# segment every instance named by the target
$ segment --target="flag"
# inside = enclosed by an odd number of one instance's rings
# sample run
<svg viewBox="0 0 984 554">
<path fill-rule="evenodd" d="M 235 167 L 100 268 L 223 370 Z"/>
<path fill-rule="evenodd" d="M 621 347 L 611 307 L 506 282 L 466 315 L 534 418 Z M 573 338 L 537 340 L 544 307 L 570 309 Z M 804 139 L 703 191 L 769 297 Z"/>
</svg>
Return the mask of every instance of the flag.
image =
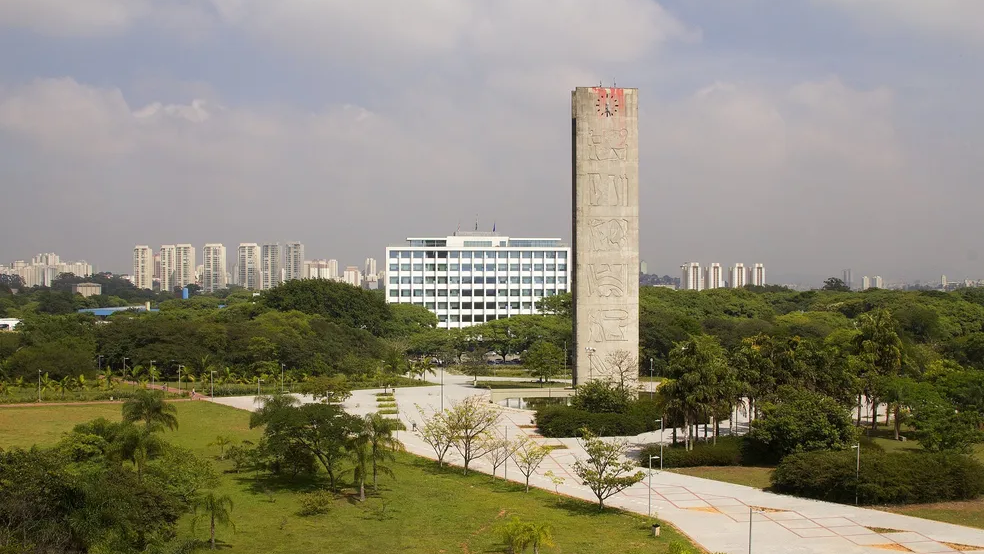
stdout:
<svg viewBox="0 0 984 554">
<path fill-rule="evenodd" d="M 460 218 L 458 221 L 457 229 L 455 233 L 455 237 L 459 232 L 460 234 Z"/>
<path fill-rule="evenodd" d="M 494 220 L 492 232 L 495 233 L 496 229 L 496 224 Z"/>
</svg>

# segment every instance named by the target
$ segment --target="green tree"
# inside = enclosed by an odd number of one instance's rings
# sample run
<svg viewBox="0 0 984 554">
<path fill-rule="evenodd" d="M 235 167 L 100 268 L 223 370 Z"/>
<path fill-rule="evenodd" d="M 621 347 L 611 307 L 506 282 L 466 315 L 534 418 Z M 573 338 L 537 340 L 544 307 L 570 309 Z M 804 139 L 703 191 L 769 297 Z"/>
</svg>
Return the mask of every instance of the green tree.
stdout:
<svg viewBox="0 0 984 554">
<path fill-rule="evenodd" d="M 470 462 L 485 455 L 490 445 L 486 440 L 500 421 L 500 412 L 497 406 L 488 403 L 480 397 L 474 396 L 452 404 L 444 416 L 448 432 L 453 438 L 453 445 L 463 459 L 463 473 L 467 474 Z"/>
<path fill-rule="evenodd" d="M 406 451 L 404 444 L 394 437 L 394 432 L 405 428 L 399 420 L 386 418 L 377 413 L 370 413 L 363 417 L 362 427 L 359 434 L 367 442 L 369 453 L 369 459 L 371 464 L 373 488 L 378 491 L 378 473 L 383 473 L 392 477 L 394 474 L 391 469 L 382 464 L 387 461 L 395 461 L 394 453 Z"/>
<path fill-rule="evenodd" d="M 178 428 L 177 409 L 173 404 L 165 401 L 162 393 L 146 390 L 138 390 L 124 403 L 122 409 L 124 422 L 144 422 L 147 427 L 152 429 L 166 428 L 174 431 Z"/>
<path fill-rule="evenodd" d="M 539 339 L 537 342 L 533 343 L 523 356 L 523 366 L 530 371 L 532 375 L 538 377 L 542 383 L 549 380 L 554 375 L 559 374 L 563 365 L 565 355 L 562 349 L 553 344 Z"/>
<path fill-rule="evenodd" d="M 839 292 L 850 292 L 850 287 L 842 280 L 838 278 L 834 277 L 830 277 L 824 281 L 824 285 L 820 289 L 826 291 Z"/>
<path fill-rule="evenodd" d="M 220 449 L 220 454 L 219 459 L 225 459 L 225 448 L 233 444 L 233 440 L 230 436 L 226 435 L 218 435 L 213 442 L 209 443 L 209 446 L 218 446 Z"/>
<path fill-rule="evenodd" d="M 512 457 L 518 468 L 525 478 L 526 492 L 529 492 L 529 480 L 531 476 L 538 468 L 551 451 L 528 437 L 524 437 L 516 442 L 512 451 Z"/>
<path fill-rule="evenodd" d="M 756 458 L 769 463 L 777 463 L 785 456 L 793 453 L 817 450 L 839 450 L 849 448 L 857 442 L 857 430 L 852 421 L 850 411 L 831 398 L 813 392 L 787 387 L 780 390 L 781 401 L 764 403 L 761 408 L 761 417 L 752 422 L 747 438 L 746 448 Z"/>
<path fill-rule="evenodd" d="M 689 449 L 693 449 L 693 442 L 691 438 L 691 424 L 695 424 L 702 418 L 713 418 L 719 414 L 723 405 L 729 405 L 736 397 L 737 380 L 734 375 L 734 371 L 728 363 L 724 351 L 715 338 L 708 336 L 696 336 L 680 344 L 671 352 L 667 372 L 668 377 L 660 384 L 659 393 L 661 402 L 668 410 L 682 414 L 685 430 L 685 446 Z"/>
<path fill-rule="evenodd" d="M 216 525 L 223 525 L 230 526 L 235 532 L 235 525 L 231 518 L 234 507 L 232 499 L 227 495 L 218 494 L 214 491 L 207 491 L 194 500 L 193 504 L 194 510 L 194 516 L 192 520 L 193 529 L 197 527 L 197 523 L 203 518 L 207 518 L 209 522 L 210 548 L 215 551 L 216 545 Z"/>
<path fill-rule="evenodd" d="M 897 375 L 902 366 L 903 360 L 902 342 L 896 331 L 896 324 L 888 310 L 879 310 L 873 313 L 862 314 L 859 318 L 859 333 L 855 339 L 858 357 L 863 364 L 860 377 L 864 395 L 868 397 L 871 408 L 871 424 L 873 430 L 877 424 L 878 393 L 878 385 Z M 859 424 L 860 420 L 860 397 L 859 399 Z"/>
<path fill-rule="evenodd" d="M 632 472 L 636 468 L 634 463 L 625 459 L 628 446 L 625 441 L 617 440 L 605 441 L 585 429 L 579 439 L 588 457 L 576 461 L 573 469 L 584 485 L 590 488 L 599 501 L 599 510 L 603 510 L 605 500 L 615 494 L 643 480 L 645 475 L 642 471 Z"/>
</svg>

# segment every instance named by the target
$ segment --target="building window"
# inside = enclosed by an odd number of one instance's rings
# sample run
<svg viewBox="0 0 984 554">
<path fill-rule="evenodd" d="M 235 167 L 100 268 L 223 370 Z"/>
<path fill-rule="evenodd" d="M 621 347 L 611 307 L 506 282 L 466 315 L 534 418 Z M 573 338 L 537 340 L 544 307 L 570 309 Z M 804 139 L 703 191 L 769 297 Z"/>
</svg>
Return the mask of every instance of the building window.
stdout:
<svg viewBox="0 0 984 554">
<path fill-rule="evenodd" d="M 492 263 L 488 263 L 490 264 L 486 264 L 485 267 L 486 271 L 495 271 L 496 267 L 496 264 Z"/>
<path fill-rule="evenodd" d="M 533 257 L 539 260 L 542 259 L 543 259 L 544 255 L 543 251 L 537 251 L 533 252 Z"/>
<path fill-rule="evenodd" d="M 498 296 L 508 296 L 508 290 L 506 289 L 499 289 L 497 293 Z"/>
<path fill-rule="evenodd" d="M 522 265 L 522 271 L 530 271 L 531 269 L 531 264 L 525 263 L 523 264 Z"/>
<path fill-rule="evenodd" d="M 486 251 L 485 253 L 485 257 L 491 259 L 495 259 L 496 255 L 496 252 L 494 251 Z"/>
<path fill-rule="evenodd" d="M 423 284 L 423 277 L 421 276 L 414 276 L 412 279 L 413 284 Z"/>
<path fill-rule="evenodd" d="M 459 269 L 459 264 L 455 263 L 451 263 L 453 264 L 450 264 L 450 271 L 458 271 Z"/>
<path fill-rule="evenodd" d="M 400 291 L 400 296 L 403 297 L 410 297 L 411 295 L 411 291 L 408 289 L 404 289 Z"/>
<path fill-rule="evenodd" d="M 391 276 L 390 278 L 389 276 L 389 283 L 392 284 L 398 284 L 399 282 L 399 278 L 395 276 Z"/>
<path fill-rule="evenodd" d="M 456 289 L 452 289 L 454 290 L 450 290 L 449 293 L 451 297 L 458 297 L 460 291 Z"/>
<path fill-rule="evenodd" d="M 437 271 L 443 272 L 447 271 L 447 264 L 438 264 L 437 267 Z"/>
<path fill-rule="evenodd" d="M 397 297 L 399 293 L 399 291 L 394 289 L 389 291 L 389 297 Z"/>
<path fill-rule="evenodd" d="M 454 314 L 450 316 L 450 321 L 453 322 L 459 322 L 460 320 L 460 316 L 455 314 Z"/>
<path fill-rule="evenodd" d="M 426 303 L 425 304 L 425 308 L 432 310 L 436 309 L 436 304 L 433 302 L 428 302 Z"/>
<path fill-rule="evenodd" d="M 496 292 L 495 289 L 486 289 L 485 294 L 486 292 L 486 296 L 495 296 Z"/>
<path fill-rule="evenodd" d="M 472 268 L 471 264 L 462 264 L 461 266 L 461 270 L 464 271 L 471 271 Z"/>
<path fill-rule="evenodd" d="M 567 269 L 567 265 L 565 264 L 558 264 L 558 271 L 566 271 Z"/>
<path fill-rule="evenodd" d="M 498 309 L 501 310 L 507 310 L 508 308 L 508 302 L 499 302 L 498 305 Z"/>
<path fill-rule="evenodd" d="M 523 251 L 522 254 L 522 258 L 525 259 L 531 259 L 532 255 L 532 252 L 528 251 Z"/>
<path fill-rule="evenodd" d="M 520 252 L 518 251 L 511 251 L 509 254 L 509 258 L 519 258 L 520 256 Z"/>
<path fill-rule="evenodd" d="M 447 284 L 448 282 L 448 278 L 446 277 L 438 277 L 437 279 L 437 283 L 440 284 Z"/>
<path fill-rule="evenodd" d="M 534 279 L 534 283 L 537 284 L 543 284 L 544 282 L 544 277 L 542 276 L 535 276 Z"/>
<path fill-rule="evenodd" d="M 534 264 L 533 268 L 535 272 L 536 271 L 543 271 L 544 265 L 542 264 Z"/>
<path fill-rule="evenodd" d="M 449 254 L 449 258 L 454 259 L 458 259 L 460 255 L 459 251 L 450 251 Z"/>
<path fill-rule="evenodd" d="M 455 310 L 460 309 L 460 303 L 456 302 L 452 302 L 451 304 L 450 302 L 450 309 Z"/>
<path fill-rule="evenodd" d="M 522 289 L 522 296 L 527 297 L 531 296 L 532 290 L 533 289 Z"/>
<path fill-rule="evenodd" d="M 491 276 L 487 276 L 485 279 L 485 283 L 488 284 L 493 284 L 496 282 L 496 278 Z"/>
<path fill-rule="evenodd" d="M 463 251 L 465 252 L 461 252 L 461 258 L 464 259 L 471 259 L 472 257 L 472 253 L 469 251 Z"/>
<path fill-rule="evenodd" d="M 505 276 L 499 276 L 497 279 L 497 283 L 500 284 L 507 284 L 508 282 L 508 278 Z"/>
<path fill-rule="evenodd" d="M 401 251 L 400 253 L 400 257 L 403 258 L 409 258 L 412 256 L 411 255 L 410 251 Z"/>
<path fill-rule="evenodd" d="M 518 289 L 510 289 L 510 296 L 512 296 L 516 297 L 520 296 L 520 290 Z"/>
<path fill-rule="evenodd" d="M 549 251 L 545 253 L 545 257 L 548 259 L 551 259 L 555 258 L 555 254 L 557 254 L 553 251 Z"/>
<path fill-rule="evenodd" d="M 470 302 L 465 302 L 461 303 L 461 308 L 464 309 L 471 309 L 472 307 L 472 303 Z"/>
<path fill-rule="evenodd" d="M 519 284 L 520 282 L 520 277 L 518 276 L 513 276 L 509 277 L 509 282 L 512 284 Z"/>
<path fill-rule="evenodd" d="M 422 297 L 423 295 L 423 290 L 421 289 L 414 289 L 413 292 L 413 296 L 416 297 Z"/>
<path fill-rule="evenodd" d="M 516 263 L 512 263 L 509 267 L 510 271 L 519 271 L 520 269 L 520 264 Z"/>
<path fill-rule="evenodd" d="M 472 277 L 468 276 L 463 276 L 465 277 L 461 277 L 461 283 L 464 284 L 471 284 L 472 282 Z"/>
<path fill-rule="evenodd" d="M 546 277 L 546 283 L 549 284 L 553 284 L 556 282 L 556 278 L 551 276 L 547 276 L 549 277 Z"/>
<path fill-rule="evenodd" d="M 557 294 L 563 294 L 567 292 L 566 288 L 558 288 L 557 292 L 559 293 Z"/>
<path fill-rule="evenodd" d="M 510 309 L 515 310 L 521 309 L 520 308 L 520 302 L 510 302 Z"/>
<path fill-rule="evenodd" d="M 472 295 L 472 291 L 469 289 L 464 289 L 459 292 L 461 292 L 461 296 L 466 297 L 471 297 Z"/>
<path fill-rule="evenodd" d="M 472 321 L 472 317 L 470 314 L 466 314 L 461 316 L 461 321 L 467 323 L 471 323 Z"/>
<path fill-rule="evenodd" d="M 565 276 L 559 276 L 561 277 L 557 277 L 557 282 L 560 284 L 566 284 L 567 282 L 567 277 Z"/>
<path fill-rule="evenodd" d="M 410 271 L 411 269 L 411 264 L 401 264 L 400 269 L 402 271 Z"/>
<path fill-rule="evenodd" d="M 428 284 L 435 284 L 436 282 L 436 278 L 432 276 L 429 276 L 425 278 L 425 283 Z"/>
<path fill-rule="evenodd" d="M 566 259 L 567 257 L 567 252 L 565 251 L 558 251 L 557 253 L 557 257 L 560 259 Z"/>
<path fill-rule="evenodd" d="M 437 296 L 442 297 L 447 297 L 448 293 L 449 292 L 445 289 L 438 289 L 437 292 Z"/>
<path fill-rule="evenodd" d="M 446 310 L 448 307 L 448 303 L 446 302 L 439 302 L 437 305 L 439 310 Z"/>
<path fill-rule="evenodd" d="M 439 322 L 443 323 L 447 321 L 447 316 L 445 315 L 440 315 L 438 316 Z"/>
<path fill-rule="evenodd" d="M 556 293 L 555 289 L 546 289 L 546 296 L 554 296 Z"/>
<path fill-rule="evenodd" d="M 422 251 L 413 251 L 413 258 L 416 259 L 422 259 L 424 256 L 424 252 Z"/>
<path fill-rule="evenodd" d="M 486 302 L 485 304 L 485 308 L 489 310 L 494 310 L 496 306 L 496 303 L 494 302 Z"/>
<path fill-rule="evenodd" d="M 546 270 L 549 271 L 555 271 L 556 267 L 556 265 L 552 263 L 546 265 Z"/>
<path fill-rule="evenodd" d="M 412 265 L 413 271 L 422 271 L 423 269 L 423 264 L 419 263 L 415 263 Z"/>
<path fill-rule="evenodd" d="M 522 284 L 531 284 L 532 282 L 532 277 L 528 276 L 523 276 L 522 279 Z"/>
<path fill-rule="evenodd" d="M 394 264 L 389 264 L 389 270 L 392 271 L 398 271 L 399 267 L 399 264 L 398 264 L 392 263 Z"/>
<path fill-rule="evenodd" d="M 522 305 L 522 309 L 527 310 L 532 310 L 533 306 L 533 302 L 523 302 Z"/>
<path fill-rule="evenodd" d="M 480 296 L 484 296 L 484 290 L 482 289 L 476 289 L 473 291 L 473 295 L 477 297 Z"/>
<path fill-rule="evenodd" d="M 497 264 L 497 270 L 500 271 L 507 271 L 508 269 L 508 264 L 503 263 L 501 264 Z"/>
<path fill-rule="evenodd" d="M 446 259 L 447 257 L 447 252 L 445 251 L 438 251 L 437 254 L 437 258 L 440 259 Z"/>
<path fill-rule="evenodd" d="M 436 264 L 425 264 L 425 270 L 428 271 L 435 271 L 436 269 Z"/>
<path fill-rule="evenodd" d="M 534 296 L 537 297 L 543 297 L 544 293 L 544 291 L 543 290 L 538 288 L 534 290 Z"/>
</svg>

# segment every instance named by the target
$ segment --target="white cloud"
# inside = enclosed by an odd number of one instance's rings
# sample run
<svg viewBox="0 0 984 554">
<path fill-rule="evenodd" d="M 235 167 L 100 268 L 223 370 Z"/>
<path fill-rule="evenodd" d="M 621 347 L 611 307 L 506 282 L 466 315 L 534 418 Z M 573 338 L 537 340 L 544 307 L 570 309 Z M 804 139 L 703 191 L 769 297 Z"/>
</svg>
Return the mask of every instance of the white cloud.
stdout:
<svg viewBox="0 0 984 554">
<path fill-rule="evenodd" d="M 83 1 L 45 0 L 0 0 L 0 26 L 17 27 L 26 28 L 44 34 L 56 36 L 99 36 L 119 33 L 127 30 L 134 21 L 150 13 L 152 7 L 149 0 L 91 0 Z"/>
<path fill-rule="evenodd" d="M 905 30 L 948 40 L 957 40 L 978 45 L 984 45 L 984 3 L 979 0 L 813 0 L 820 3 L 831 5 L 857 17 L 866 25 L 881 32 L 892 30 L 893 26 L 899 26 Z"/>
</svg>

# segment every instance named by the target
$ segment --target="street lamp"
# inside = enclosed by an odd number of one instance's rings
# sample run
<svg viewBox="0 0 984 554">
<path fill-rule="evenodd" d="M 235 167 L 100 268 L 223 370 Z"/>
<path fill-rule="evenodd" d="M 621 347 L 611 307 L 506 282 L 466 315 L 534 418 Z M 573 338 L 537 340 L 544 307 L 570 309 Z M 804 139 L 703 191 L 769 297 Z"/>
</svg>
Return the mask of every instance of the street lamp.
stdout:
<svg viewBox="0 0 984 554">
<path fill-rule="evenodd" d="M 859 484 L 860 462 L 860 443 L 852 446 L 852 449 L 855 449 L 857 451 L 855 491 L 855 505 L 857 506 L 859 503 Z"/>
<path fill-rule="evenodd" d="M 181 383 L 181 379 L 184 367 L 186 367 L 180 364 L 177 367 L 178 372 L 178 376 L 179 394 L 183 393 L 182 392 Z"/>
<path fill-rule="evenodd" d="M 650 400 L 653 401 L 654 389 L 653 377 L 654 375 L 654 360 L 651 356 L 650 361 L 650 384 L 649 382 L 650 390 Z"/>
<path fill-rule="evenodd" d="M 440 386 L 441 386 L 440 390 L 441 400 L 440 398 L 441 409 L 442 415 L 444 411 L 444 382 L 445 366 L 443 363 L 440 368 L 441 372 L 441 381 Z"/>
<path fill-rule="evenodd" d="M 659 440 L 660 448 L 660 457 L 659 455 L 660 463 L 660 471 L 664 470 L 663 469 L 663 433 L 664 431 L 663 420 L 664 419 L 660 418 L 654 421 L 659 422 L 660 426 L 660 442 Z"/>
<path fill-rule="evenodd" d="M 156 360 L 151 360 L 150 363 L 150 370 L 149 372 L 152 380 L 151 387 L 152 391 L 155 387 L 155 377 L 154 373 L 155 369 L 154 365 L 156 362 Z"/>
<path fill-rule="evenodd" d="M 749 506 L 749 527 L 748 550 L 748 554 L 751 554 L 752 548 L 752 531 L 753 513 L 760 513 L 758 514 L 764 513 L 760 510 L 756 510 L 751 506 Z"/>
<path fill-rule="evenodd" d="M 214 400 L 214 376 L 216 373 L 216 371 L 211 369 L 210 374 L 210 400 Z"/>
<path fill-rule="evenodd" d="M 41 371 L 39 368 L 38 373 L 38 402 L 40 403 L 42 402 L 41 381 Z"/>
<path fill-rule="evenodd" d="M 648 487 L 648 507 L 647 516 L 652 518 L 652 500 L 651 496 L 652 490 L 652 462 L 654 458 L 659 458 L 662 465 L 662 456 L 657 456 L 649 455 L 649 464 Z"/>
<path fill-rule="evenodd" d="M 593 379 L 593 353 L 596 352 L 596 349 L 592 347 L 585 347 L 585 351 L 588 353 L 589 359 L 589 381 Z"/>
<path fill-rule="evenodd" d="M 285 392 L 284 391 L 284 381 L 285 363 L 282 362 L 281 365 L 282 372 L 281 373 L 281 393 Z"/>
<path fill-rule="evenodd" d="M 125 377 L 126 369 L 126 361 L 130 358 L 124 357 L 122 359 L 122 377 L 125 382 L 126 375 Z"/>
<path fill-rule="evenodd" d="M 257 379 L 257 396 L 259 397 L 261 394 L 260 388 L 263 381 L 262 379 L 258 378 Z"/>
</svg>

